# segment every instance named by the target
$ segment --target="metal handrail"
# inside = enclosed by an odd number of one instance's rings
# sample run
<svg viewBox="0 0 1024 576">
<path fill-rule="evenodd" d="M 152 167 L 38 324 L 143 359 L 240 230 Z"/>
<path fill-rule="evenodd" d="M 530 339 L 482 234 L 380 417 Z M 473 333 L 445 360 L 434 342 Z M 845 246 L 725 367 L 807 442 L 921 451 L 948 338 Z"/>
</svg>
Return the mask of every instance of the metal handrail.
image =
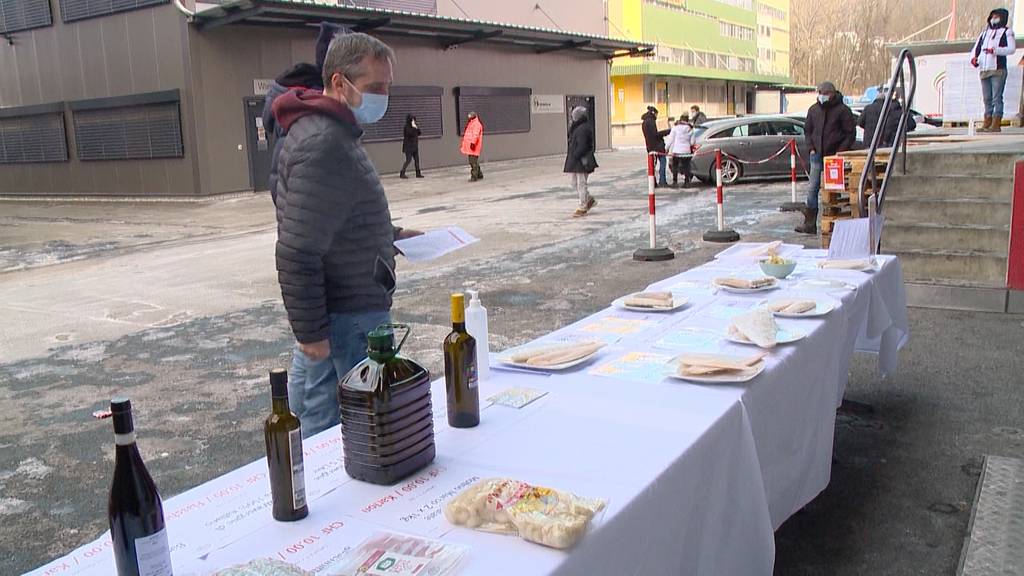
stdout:
<svg viewBox="0 0 1024 576">
<path fill-rule="evenodd" d="M 886 189 L 892 173 L 896 158 L 902 146 L 902 173 L 906 175 L 907 130 L 917 83 L 916 66 L 912 53 L 907 49 L 903 49 L 898 55 L 895 68 L 888 84 L 888 89 L 879 119 L 869 148 L 864 171 L 859 182 L 857 200 L 862 213 L 867 213 L 867 202 L 864 194 L 866 185 L 870 176 L 878 213 L 882 213 Z M 890 113 L 893 96 L 903 99 L 903 106 L 895 139 L 892 145 L 889 161 L 886 167 L 884 178 L 879 186 L 876 170 L 874 168 L 875 157 Z M 903 69 L 906 62 L 909 74 L 909 86 Z"/>
</svg>

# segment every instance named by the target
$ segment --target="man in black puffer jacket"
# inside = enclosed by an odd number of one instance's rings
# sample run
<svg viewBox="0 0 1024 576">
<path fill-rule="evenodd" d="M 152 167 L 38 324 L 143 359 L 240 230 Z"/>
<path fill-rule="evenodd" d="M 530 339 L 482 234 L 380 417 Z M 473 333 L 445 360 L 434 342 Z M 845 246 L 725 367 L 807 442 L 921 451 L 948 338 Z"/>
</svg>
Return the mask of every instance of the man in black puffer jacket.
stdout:
<svg viewBox="0 0 1024 576">
<path fill-rule="evenodd" d="M 806 205 L 803 211 L 804 223 L 794 230 L 806 234 L 817 234 L 818 197 L 823 169 L 823 159 L 841 152 L 853 149 L 856 139 L 856 121 L 850 108 L 844 103 L 842 94 L 838 92 L 832 82 L 823 82 L 818 87 L 818 100 L 808 111 L 805 123 L 805 138 L 809 146 L 810 159 L 809 184 Z"/>
<path fill-rule="evenodd" d="M 278 234 L 275 259 L 287 317 L 297 341 L 289 384 L 290 407 L 301 419 L 304 438 L 340 423 L 336 384 L 365 355 L 367 332 L 388 321 L 396 282 L 394 240 L 416 234 L 393 227 L 384 189 L 361 141 L 361 125 L 378 121 L 386 112 L 392 77 L 393 52 L 386 44 L 365 34 L 338 35 L 331 43 L 323 68 L 324 92 L 293 89 L 279 96 L 272 111 L 286 133 L 278 160 L 278 178 L 276 183 Z"/>
</svg>

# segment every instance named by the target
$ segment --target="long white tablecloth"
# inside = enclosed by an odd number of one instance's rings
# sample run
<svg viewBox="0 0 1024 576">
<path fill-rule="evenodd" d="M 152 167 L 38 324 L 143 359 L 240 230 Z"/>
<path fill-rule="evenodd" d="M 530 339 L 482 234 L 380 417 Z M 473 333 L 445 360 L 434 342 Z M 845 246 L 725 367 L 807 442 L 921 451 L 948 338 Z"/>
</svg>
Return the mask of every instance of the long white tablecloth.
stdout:
<svg viewBox="0 0 1024 576">
<path fill-rule="evenodd" d="M 652 285 L 691 298 L 691 305 L 670 315 L 606 309 L 541 340 L 594 336 L 612 343 L 588 364 L 554 375 L 492 369 L 492 377 L 481 384 L 481 399 L 516 385 L 542 390 L 548 395 L 521 409 L 495 405 L 484 407 L 479 428 L 452 430 L 446 422 L 443 381 L 433 383 L 437 459 L 431 467 L 390 488 L 350 480 L 344 472 L 339 429 L 333 428 L 305 441 L 309 517 L 296 523 L 276 523 L 271 518 L 265 460 L 259 460 L 164 502 L 176 575 L 202 574 L 259 556 L 277 557 L 326 575 L 348 549 L 381 528 L 467 544 L 471 550 L 459 574 L 499 575 L 556 574 L 772 574 L 774 554 L 773 530 L 826 487 L 829 477 L 836 406 L 845 388 L 850 358 L 855 349 L 878 352 L 883 375 L 895 371 L 897 351 L 908 335 L 899 261 L 886 257 L 877 273 L 819 271 L 813 266 L 820 252 L 806 251 L 794 281 L 815 275 L 844 279 L 857 289 L 831 293 L 842 305 L 824 318 L 781 321 L 783 325 L 809 333 L 801 342 L 773 349 L 765 372 L 744 385 L 696 385 L 648 373 L 620 375 L 609 367 L 621 358 L 649 354 L 661 359 L 679 352 L 664 348 L 665 337 L 689 327 L 724 332 L 730 309 L 745 310 L 765 296 L 713 294 L 706 284 L 711 278 L 750 270 L 753 263 L 725 258 Z M 571 552 L 555 551 L 511 537 L 451 527 L 440 513 L 445 502 L 476 479 L 503 475 L 609 500 L 607 509 L 595 520 L 593 530 Z M 74 574 L 106 576 L 114 572 L 108 534 L 30 573 L 36 575 Z M 740 346 L 719 341 L 717 349 Z"/>
</svg>

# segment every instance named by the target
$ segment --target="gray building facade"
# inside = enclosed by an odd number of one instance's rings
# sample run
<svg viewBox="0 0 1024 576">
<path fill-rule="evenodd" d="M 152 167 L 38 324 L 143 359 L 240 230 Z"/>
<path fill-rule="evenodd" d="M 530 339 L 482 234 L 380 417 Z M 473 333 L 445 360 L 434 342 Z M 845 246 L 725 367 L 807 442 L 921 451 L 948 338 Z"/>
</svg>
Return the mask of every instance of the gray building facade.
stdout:
<svg viewBox="0 0 1024 576">
<path fill-rule="evenodd" d="M 0 14 L 0 151 L 0 196 L 202 196 L 265 189 L 272 141 L 259 120 L 266 83 L 296 62 L 312 62 L 317 23 L 328 20 L 381 37 L 396 50 L 395 86 L 388 115 L 379 124 L 368 127 L 364 139 L 379 172 L 396 172 L 402 163 L 400 126 L 407 112 L 416 113 L 425 132 L 420 147 L 424 168 L 463 164 L 458 148 L 462 123 L 469 108 L 477 110 L 485 124 L 484 161 L 537 156 L 564 152 L 567 108 L 581 102 L 593 108 L 599 147 L 609 147 L 608 58 L 645 50 L 643 46 L 599 36 L 439 16 L 431 0 L 381 0 L 359 7 L 271 0 L 238 0 L 194 9 L 159 0 L 4 0 Z M 390 8 L 417 9 L 415 14 Z"/>
</svg>

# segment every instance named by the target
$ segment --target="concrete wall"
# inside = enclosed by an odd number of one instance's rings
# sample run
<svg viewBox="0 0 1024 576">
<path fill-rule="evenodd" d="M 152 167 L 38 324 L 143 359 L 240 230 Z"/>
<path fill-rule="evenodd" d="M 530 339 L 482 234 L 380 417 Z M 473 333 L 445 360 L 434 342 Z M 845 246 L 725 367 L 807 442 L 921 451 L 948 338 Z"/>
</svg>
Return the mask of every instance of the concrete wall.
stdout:
<svg viewBox="0 0 1024 576">
<path fill-rule="evenodd" d="M 605 19 L 605 0 L 457 0 L 458 6 L 451 0 L 437 0 L 437 14 L 442 16 L 499 22 L 595 35 L 622 36 L 614 30 L 609 31 Z"/>
<path fill-rule="evenodd" d="M 70 161 L 61 163 L 0 164 L 0 194 L 69 195 L 190 195 L 195 193 L 193 162 L 195 152 L 190 131 L 185 35 L 187 26 L 181 14 L 170 4 L 68 23 L 61 22 L 59 2 L 52 0 L 53 26 L 12 33 L 14 46 L 0 40 L 0 106 L 7 107 L 135 94 L 176 88 L 182 91 L 181 111 L 185 157 L 180 159 L 79 162 L 75 155 L 73 124 L 70 112 L 64 111 Z"/>
<path fill-rule="evenodd" d="M 421 163 L 427 168 L 463 164 L 466 160 L 460 153 L 452 89 L 457 86 L 507 86 L 532 88 L 534 94 L 589 95 L 595 96 L 598 147 L 609 148 L 608 111 L 608 64 L 601 58 L 569 51 L 538 55 L 528 48 L 481 43 L 463 45 L 448 51 L 440 50 L 434 42 L 382 36 L 396 51 L 395 84 L 442 86 L 443 138 L 420 140 Z M 204 32 L 190 30 L 195 96 L 201 194 L 214 194 L 250 188 L 243 115 L 243 98 L 253 95 L 253 78 L 272 78 L 292 63 L 313 60 L 314 32 L 260 27 L 230 26 Z M 487 135 L 485 129 L 483 162 L 561 153 L 565 152 L 565 116 L 561 114 L 534 114 L 529 133 Z M 398 172 L 404 159 L 400 141 L 368 144 L 368 150 L 380 173 Z"/>
</svg>

